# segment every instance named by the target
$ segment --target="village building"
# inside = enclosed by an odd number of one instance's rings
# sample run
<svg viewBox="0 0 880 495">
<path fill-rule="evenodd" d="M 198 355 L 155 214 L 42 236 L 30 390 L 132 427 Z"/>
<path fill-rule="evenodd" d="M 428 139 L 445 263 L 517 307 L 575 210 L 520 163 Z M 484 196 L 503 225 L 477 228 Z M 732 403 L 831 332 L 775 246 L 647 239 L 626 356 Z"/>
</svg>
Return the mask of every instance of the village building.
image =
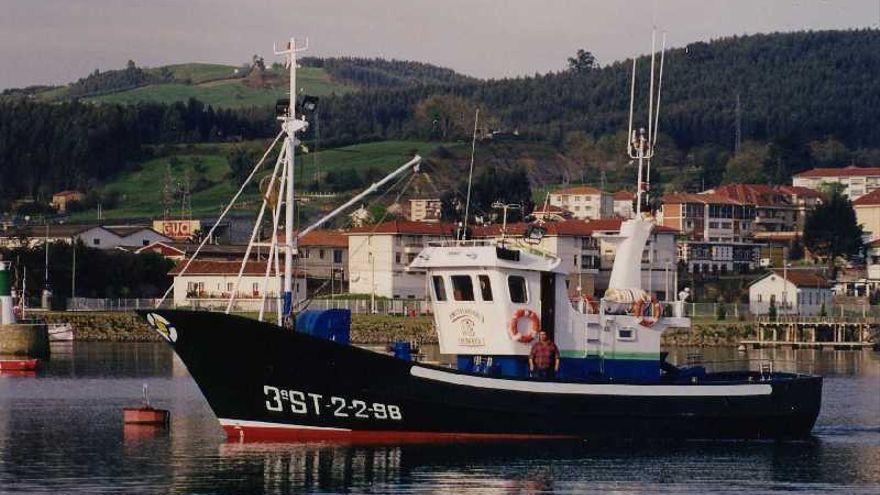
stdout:
<svg viewBox="0 0 880 495">
<path fill-rule="evenodd" d="M 297 250 L 299 262 L 298 268 L 304 271 L 309 278 L 337 280 L 341 282 L 347 282 L 349 278 L 348 263 L 348 239 L 344 232 L 329 230 L 319 230 L 311 231 L 297 241 Z"/>
<path fill-rule="evenodd" d="M 425 271 L 411 268 L 410 264 L 429 242 L 438 242 L 453 239 L 454 226 L 450 224 L 394 220 L 375 225 L 366 225 L 354 228 L 346 233 L 348 240 L 348 268 L 349 292 L 361 294 L 373 294 L 380 297 L 399 299 L 425 299 Z"/>
<path fill-rule="evenodd" d="M 714 194 L 735 200 L 743 204 L 754 205 L 753 232 L 790 232 L 802 230 L 807 213 L 821 202 L 821 196 L 817 191 L 799 186 L 773 186 L 765 184 L 728 184 L 706 191 L 707 194 Z"/>
<path fill-rule="evenodd" d="M 442 204 L 440 198 L 413 198 L 409 200 L 409 213 L 408 217 L 411 221 L 418 222 L 439 222 L 441 219 Z"/>
<path fill-rule="evenodd" d="M 819 315 L 824 307 L 826 312 L 830 310 L 833 299 L 833 294 L 829 281 L 820 275 L 812 271 L 796 269 L 774 270 L 762 278 L 752 283 L 749 288 L 749 301 L 750 313 L 757 315 L 765 315 L 769 313 L 771 305 L 775 306 L 777 315 L 795 315 L 812 316 Z"/>
<path fill-rule="evenodd" d="M 196 259 L 190 263 L 185 272 L 183 270 L 185 263 L 181 262 L 170 271 L 169 275 L 173 277 L 173 306 L 180 308 L 225 309 L 233 292 L 235 296 L 234 311 L 259 312 L 264 294 L 267 299 L 267 311 L 274 312 L 280 298 L 283 276 L 275 274 L 274 269 L 266 278 L 267 261 L 247 261 L 239 283 L 238 274 L 241 268 L 241 261 L 219 260 L 202 260 Z M 306 298 L 306 285 L 303 272 L 296 272 L 293 290 L 293 299 L 294 307 Z"/>
<path fill-rule="evenodd" d="M 860 197 L 851 203 L 856 215 L 857 223 L 861 225 L 866 236 L 870 238 L 876 238 L 880 237 L 880 188 L 875 190 Z"/>
<path fill-rule="evenodd" d="M 535 208 L 530 215 L 537 221 L 552 222 L 557 222 L 569 220 L 573 218 L 572 213 L 558 206 L 548 204 L 544 204 Z"/>
<path fill-rule="evenodd" d="M 840 184 L 843 189 L 842 193 L 851 200 L 855 200 L 880 188 L 880 167 L 863 167 L 850 166 L 841 168 L 816 168 L 793 175 L 792 186 L 800 186 L 819 191 L 825 184 Z"/>
<path fill-rule="evenodd" d="M 575 219 L 597 219 L 610 218 L 614 212 L 613 195 L 590 186 L 575 186 L 550 192 L 549 204 L 570 211 Z"/>
<path fill-rule="evenodd" d="M 60 242 L 70 244 L 74 242 L 80 242 L 86 246 L 98 249 L 135 248 L 146 246 L 155 242 L 172 242 L 169 238 L 146 226 L 111 226 L 89 225 L 59 224 L 33 225 L 21 227 L 13 227 L 0 232 L 0 247 L 12 248 L 23 247 L 33 247 L 41 245 L 45 242 L 53 243 Z"/>
<path fill-rule="evenodd" d="M 66 190 L 53 194 L 51 202 L 51 206 L 59 213 L 66 213 L 70 202 L 80 202 L 86 197 L 82 192 L 71 190 Z"/>
<path fill-rule="evenodd" d="M 635 199 L 635 195 L 633 192 L 625 191 L 618 191 L 612 194 L 613 202 L 613 214 L 618 217 L 627 219 L 632 217 L 634 214 L 633 204 Z"/>
</svg>

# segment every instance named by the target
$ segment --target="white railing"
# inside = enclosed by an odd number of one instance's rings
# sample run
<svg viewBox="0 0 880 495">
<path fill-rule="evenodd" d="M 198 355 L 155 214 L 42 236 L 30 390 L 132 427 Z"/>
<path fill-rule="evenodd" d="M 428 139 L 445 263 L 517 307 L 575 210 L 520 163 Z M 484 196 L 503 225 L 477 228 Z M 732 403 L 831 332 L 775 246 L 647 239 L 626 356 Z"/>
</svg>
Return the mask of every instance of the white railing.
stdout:
<svg viewBox="0 0 880 495">
<path fill-rule="evenodd" d="M 156 298 L 89 298 L 77 297 L 75 298 L 68 298 L 66 307 L 68 311 L 131 311 L 155 308 L 158 301 Z M 166 309 L 172 307 L 171 301 L 166 300 L 161 307 Z"/>
</svg>

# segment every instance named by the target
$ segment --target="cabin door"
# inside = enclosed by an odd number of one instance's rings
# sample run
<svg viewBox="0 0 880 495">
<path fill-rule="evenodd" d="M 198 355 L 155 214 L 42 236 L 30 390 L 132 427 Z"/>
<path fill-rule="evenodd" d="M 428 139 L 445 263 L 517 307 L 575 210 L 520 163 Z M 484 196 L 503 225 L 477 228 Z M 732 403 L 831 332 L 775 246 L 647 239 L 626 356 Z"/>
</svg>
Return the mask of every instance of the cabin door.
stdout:
<svg viewBox="0 0 880 495">
<path fill-rule="evenodd" d="M 552 341 L 555 337 L 554 332 L 556 300 L 556 287 L 555 289 L 556 274 L 551 272 L 541 272 L 541 329 L 547 331 L 549 337 Z"/>
</svg>

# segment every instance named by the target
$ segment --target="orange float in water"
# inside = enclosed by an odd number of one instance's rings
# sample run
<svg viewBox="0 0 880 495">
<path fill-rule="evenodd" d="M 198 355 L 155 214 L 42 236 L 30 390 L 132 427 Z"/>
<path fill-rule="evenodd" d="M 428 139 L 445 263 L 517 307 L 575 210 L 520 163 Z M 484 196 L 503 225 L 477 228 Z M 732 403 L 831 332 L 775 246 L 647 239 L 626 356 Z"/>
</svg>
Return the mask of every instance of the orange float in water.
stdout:
<svg viewBox="0 0 880 495">
<path fill-rule="evenodd" d="M 132 408 L 123 408 L 124 424 L 130 424 L 167 425 L 170 421 L 170 411 L 163 409 L 157 409 L 150 406 L 147 394 L 147 386 L 144 384 L 143 393 L 144 403 L 142 407 Z"/>
</svg>

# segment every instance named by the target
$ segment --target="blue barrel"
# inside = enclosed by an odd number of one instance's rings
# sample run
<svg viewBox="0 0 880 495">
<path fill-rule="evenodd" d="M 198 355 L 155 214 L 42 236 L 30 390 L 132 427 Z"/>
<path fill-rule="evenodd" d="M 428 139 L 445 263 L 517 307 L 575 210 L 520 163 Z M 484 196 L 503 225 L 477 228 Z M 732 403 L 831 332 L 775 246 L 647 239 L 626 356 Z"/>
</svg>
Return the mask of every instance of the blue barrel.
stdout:
<svg viewBox="0 0 880 495">
<path fill-rule="evenodd" d="M 326 310 L 308 310 L 299 313 L 296 318 L 295 327 L 297 331 L 319 338 L 321 338 L 345 345 L 350 344 L 351 311 L 346 309 L 330 309 Z"/>
</svg>

